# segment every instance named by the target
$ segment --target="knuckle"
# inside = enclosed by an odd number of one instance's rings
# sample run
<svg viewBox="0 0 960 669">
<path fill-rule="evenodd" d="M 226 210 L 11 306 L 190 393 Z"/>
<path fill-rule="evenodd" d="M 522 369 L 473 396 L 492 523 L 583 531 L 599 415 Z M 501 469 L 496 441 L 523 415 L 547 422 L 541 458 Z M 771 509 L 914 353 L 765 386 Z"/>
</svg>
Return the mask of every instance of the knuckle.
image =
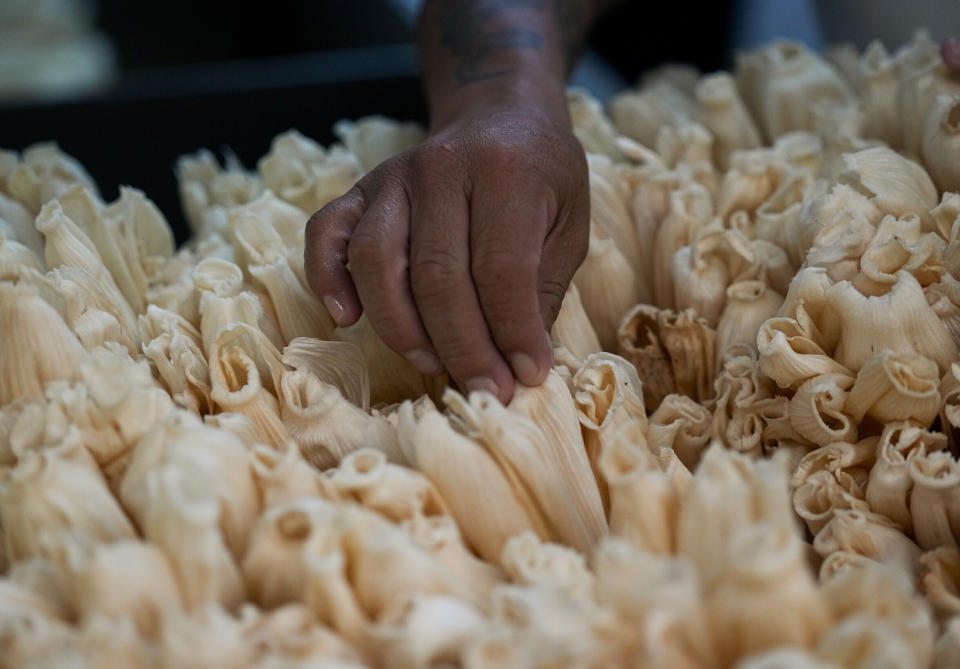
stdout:
<svg viewBox="0 0 960 669">
<path fill-rule="evenodd" d="M 420 251 L 411 260 L 411 285 L 415 294 L 422 298 L 433 298 L 445 294 L 450 284 L 460 277 L 459 259 L 453 252 L 436 248 Z"/>
<path fill-rule="evenodd" d="M 471 264 L 471 273 L 475 285 L 487 308 L 509 307 L 517 302 L 524 289 L 533 290 L 538 264 L 537 253 L 519 253 L 506 245 L 502 247 L 484 248 L 478 249 L 472 257 Z"/>
</svg>

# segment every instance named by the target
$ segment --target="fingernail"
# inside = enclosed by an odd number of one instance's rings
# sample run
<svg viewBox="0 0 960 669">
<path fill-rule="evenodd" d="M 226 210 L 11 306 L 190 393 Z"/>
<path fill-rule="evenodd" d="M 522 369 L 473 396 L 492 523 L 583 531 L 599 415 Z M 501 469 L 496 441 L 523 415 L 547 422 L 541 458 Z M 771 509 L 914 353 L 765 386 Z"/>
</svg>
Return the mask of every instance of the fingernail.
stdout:
<svg viewBox="0 0 960 669">
<path fill-rule="evenodd" d="M 322 300 L 326 309 L 331 317 L 338 326 L 342 323 L 345 313 L 345 309 L 340 301 L 329 295 L 324 295 Z"/>
<path fill-rule="evenodd" d="M 473 392 L 482 391 L 490 393 L 495 397 L 499 397 L 500 390 L 498 385 L 491 379 L 486 377 L 473 377 L 464 384 L 464 387 L 468 395 Z"/>
<path fill-rule="evenodd" d="M 429 352 L 422 350 L 414 350 L 406 353 L 404 356 L 421 374 L 432 376 L 439 374 L 444 370 L 439 360 L 436 356 Z"/>
<path fill-rule="evenodd" d="M 510 360 L 511 366 L 516 377 L 520 382 L 526 385 L 535 385 L 540 382 L 541 376 L 540 368 L 529 355 L 518 351 L 510 356 Z"/>
</svg>

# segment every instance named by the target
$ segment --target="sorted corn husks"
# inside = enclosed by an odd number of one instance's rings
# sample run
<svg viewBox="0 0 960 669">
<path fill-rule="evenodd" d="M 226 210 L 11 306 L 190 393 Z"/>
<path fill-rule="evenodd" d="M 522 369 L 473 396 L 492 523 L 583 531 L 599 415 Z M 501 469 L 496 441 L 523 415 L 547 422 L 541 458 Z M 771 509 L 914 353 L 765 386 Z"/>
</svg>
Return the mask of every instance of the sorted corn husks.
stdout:
<svg viewBox="0 0 960 669">
<path fill-rule="evenodd" d="M 943 71 L 935 43 L 922 34 L 892 53 L 880 44 L 821 55 L 781 42 L 743 55 L 731 74 L 665 68 L 603 107 L 582 91 L 569 94 L 575 132 L 588 153 L 592 207 L 590 247 L 552 330 L 556 367 L 540 388 L 519 388 L 509 407 L 482 391 L 467 396 L 417 372 L 379 340 L 368 321 L 337 329 L 307 286 L 303 262 L 305 220 L 383 159 L 420 141 L 423 130 L 378 117 L 337 124 L 339 143 L 326 148 L 293 131 L 278 136 L 254 172 L 203 151 L 177 162 L 181 200 L 194 237 L 177 251 L 162 213 L 134 188 L 105 203 L 85 169 L 50 143 L 0 157 L 0 667 L 153 667 L 776 668 L 952 667 L 960 656 L 960 227 L 959 84 Z"/>
</svg>

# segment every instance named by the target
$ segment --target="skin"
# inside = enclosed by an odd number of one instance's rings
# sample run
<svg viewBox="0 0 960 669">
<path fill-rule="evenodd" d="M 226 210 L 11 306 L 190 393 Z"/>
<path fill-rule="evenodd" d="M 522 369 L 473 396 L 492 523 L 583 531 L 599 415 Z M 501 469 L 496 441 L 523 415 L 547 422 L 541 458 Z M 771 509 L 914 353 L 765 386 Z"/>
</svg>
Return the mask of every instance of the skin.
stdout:
<svg viewBox="0 0 960 669">
<path fill-rule="evenodd" d="M 600 5 L 586 0 L 426 0 L 420 22 L 421 61 L 431 118 L 429 137 L 422 144 L 381 164 L 344 195 L 314 214 L 307 224 L 305 266 L 309 283 L 340 327 L 353 324 L 364 311 L 381 339 L 425 374 L 436 375 L 446 371 L 462 390 L 488 390 L 505 403 L 511 399 L 516 382 L 534 386 L 544 381 L 553 363 L 549 333 L 570 280 L 587 253 L 589 230 L 589 190 L 585 156 L 572 131 L 565 99 L 565 81 L 586 30 Z"/>
<path fill-rule="evenodd" d="M 953 38 L 947 38 L 942 44 L 941 49 L 941 53 L 945 64 L 955 77 L 960 77 L 960 40 Z"/>
</svg>

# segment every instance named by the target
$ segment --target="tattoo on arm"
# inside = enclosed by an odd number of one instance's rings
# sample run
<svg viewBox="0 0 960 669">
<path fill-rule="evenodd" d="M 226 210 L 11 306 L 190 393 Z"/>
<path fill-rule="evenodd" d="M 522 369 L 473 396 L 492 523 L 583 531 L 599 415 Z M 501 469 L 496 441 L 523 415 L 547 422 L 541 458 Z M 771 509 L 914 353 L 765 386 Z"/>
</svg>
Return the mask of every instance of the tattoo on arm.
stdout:
<svg viewBox="0 0 960 669">
<path fill-rule="evenodd" d="M 456 77 L 462 85 L 510 74 L 516 67 L 502 61 L 499 57 L 511 51 L 522 50 L 538 51 L 544 46 L 544 36 L 538 27 L 502 26 L 502 14 L 514 10 L 552 11 L 569 68 L 580 46 L 583 30 L 582 19 L 578 0 L 445 0 L 442 4 L 439 14 L 442 43 L 456 59 Z"/>
</svg>

